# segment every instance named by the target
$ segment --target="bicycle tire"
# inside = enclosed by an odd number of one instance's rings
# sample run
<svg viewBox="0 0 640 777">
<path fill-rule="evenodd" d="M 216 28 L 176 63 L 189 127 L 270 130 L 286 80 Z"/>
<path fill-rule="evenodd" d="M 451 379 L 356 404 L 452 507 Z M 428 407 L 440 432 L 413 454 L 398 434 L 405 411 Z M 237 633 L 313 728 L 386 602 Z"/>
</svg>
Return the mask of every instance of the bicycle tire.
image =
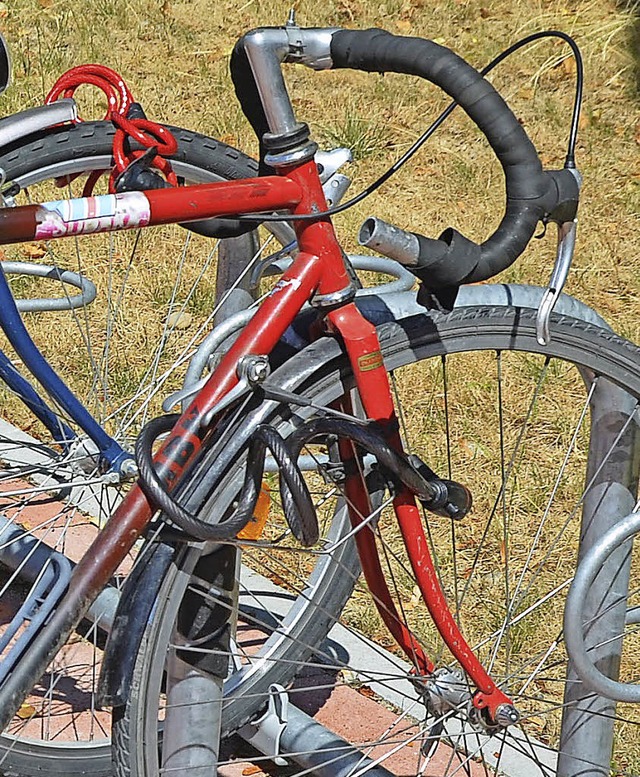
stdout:
<svg viewBox="0 0 640 777">
<path fill-rule="evenodd" d="M 549 346 L 539 346 L 535 333 L 535 312 L 519 308 L 461 308 L 449 314 L 427 313 L 378 328 L 386 367 L 398 392 L 404 380 L 403 369 L 413 370 L 421 382 L 426 369 L 433 380 L 449 363 L 446 384 L 449 398 L 443 401 L 440 384 L 422 383 L 423 395 L 414 380 L 406 385 L 414 404 L 414 421 L 405 416 L 406 428 L 428 421 L 439 427 L 416 447 L 433 469 L 451 468 L 450 476 L 469 486 L 476 500 L 475 515 L 486 510 L 486 525 L 481 518 L 466 518 L 459 525 L 439 518 L 428 517 L 429 537 L 453 612 L 460 618 L 464 634 L 523 714 L 519 727 L 478 733 L 478 720 L 470 730 L 467 712 L 444 715 L 444 727 L 439 735 L 434 727 L 434 713 L 427 714 L 409 674 L 410 665 L 371 654 L 364 658 L 342 660 L 332 653 L 328 673 L 338 672 L 343 685 L 369 686 L 367 694 L 385 705 L 376 707 L 381 718 L 394 709 L 400 724 L 385 723 L 387 750 L 394 750 L 393 758 L 407 755 L 401 774 L 422 774 L 421 749 L 411 747 L 428 736 L 441 738 L 437 774 L 476 773 L 471 763 L 486 759 L 486 767 L 507 774 L 629 774 L 624 767 L 640 742 L 640 717 L 627 707 L 621 712 L 589 693 L 562 701 L 565 687 L 574 693 L 578 683 L 566 679 L 567 658 L 561 637 L 562 607 L 576 555 L 578 512 L 587 495 L 584 490 L 586 417 L 595 392 L 613 384 L 615 391 L 632 398 L 628 427 L 636 430 L 639 424 L 638 397 L 640 397 L 639 348 L 586 322 L 553 315 Z M 147 632 L 126 707 L 117 709 L 114 738 L 117 777 L 141 777 L 158 773 L 158 721 L 163 711 L 162 668 L 175 612 L 189 573 L 179 585 L 168 579 Z M 337 342 L 317 341 L 270 377 L 320 404 L 331 404 L 354 386 L 346 356 Z M 376 539 L 387 549 L 408 626 L 424 640 L 440 666 L 453 666 L 434 630 L 424 626 L 424 616 L 416 600 L 412 576 L 403 572 L 400 544 L 395 542 L 391 524 L 379 519 L 389 534 L 388 546 L 379 528 Z M 625 728 L 626 739 L 621 753 L 597 752 L 598 764 L 574 741 L 575 730 L 608 719 Z M 224 697 L 223 734 L 231 733 L 244 723 L 250 713 L 245 700 L 268 692 L 254 671 L 255 683 L 241 684 Z M 485 422 L 491 394 L 489 373 L 484 370 L 485 353 L 498 369 L 503 404 L 499 430 Z M 490 526 L 497 509 L 518 522 L 501 541 Z M 496 434 L 500 434 L 498 473 L 479 466 Z M 305 666 L 282 663 L 279 676 L 271 665 L 269 679 L 286 685 Z M 370 609 L 346 609 L 343 619 L 352 631 L 370 618 Z M 281 408 L 283 421 L 271 419 L 283 431 L 291 427 L 291 413 L 299 420 L 309 416 L 310 410 Z M 542 414 L 541 423 L 530 424 L 532 409 L 522 402 L 523 395 L 538 404 L 536 412 L 559 411 L 553 420 Z M 516 453 L 532 450 L 535 479 Z M 480 482 L 488 481 L 494 488 L 489 496 L 480 490 L 475 471 L 482 469 Z M 579 715 L 580 726 L 558 713 L 565 707 Z M 446 428 L 458 440 L 454 449 L 438 433 Z M 315 671 L 328 658 L 322 647 L 312 661 Z M 375 755 L 376 743 L 366 738 L 359 745 Z M 609 463 L 622 438 L 617 438 L 604 461 Z M 391 679 L 405 684 L 395 692 L 386 687 Z M 571 442 L 563 461 L 559 442 Z M 364 644 L 382 633 L 374 626 Z M 367 662 L 372 656 L 382 663 L 378 670 Z M 583 376 L 590 375 L 592 388 L 586 391 Z M 306 636 L 303 641 L 308 646 L 321 635 Z M 558 513 L 545 494 L 559 501 Z M 550 541 L 542 547 L 541 534 L 549 533 Z M 272 653 L 256 661 L 273 662 Z M 342 774 L 333 760 L 331 773 Z M 465 425 L 460 430 L 451 423 L 457 420 Z M 526 395 L 518 391 L 531 382 Z M 461 391 L 457 405 L 452 392 Z M 462 465 L 467 478 L 455 470 Z M 525 558 L 517 573 L 513 566 Z M 488 595 L 493 606 L 484 607 Z M 497 597 L 506 590 L 504 603 Z"/>
<path fill-rule="evenodd" d="M 27 328 L 48 359 L 98 419 L 131 451 L 137 429 L 148 415 L 158 413 L 161 396 L 181 387 L 184 370 L 178 365 L 186 359 L 197 329 L 205 330 L 218 293 L 214 278 L 216 240 L 206 242 L 177 227 L 156 232 L 155 238 L 131 234 L 125 237 L 88 236 L 54 243 L 5 248 L 3 258 L 33 261 L 69 268 L 104 283 L 92 308 L 28 314 Z M 49 434 L 4 390 L 3 418 L 10 414 L 11 425 L 4 424 L 0 436 L 3 492 L 2 509 L 10 508 L 9 529 L 18 528 L 21 535 L 32 525 L 35 538 L 64 551 L 74 541 L 73 559 L 91 540 L 96 529 L 110 514 L 122 488 L 97 471 L 92 449 L 76 453 L 85 460 L 81 468 L 75 466 L 75 454 L 62 453 Z M 31 721 L 16 718 L 14 728 L 0 737 L 0 771 L 27 777 L 41 773 L 110 775 L 109 713 L 96 711 L 83 733 L 80 718 L 70 711 L 64 718 L 65 691 L 55 700 L 56 710 L 34 695 L 29 702 L 36 715 Z M 0 150 L 0 164 L 5 180 L 20 184 L 21 190 L 14 198 L 15 204 L 80 195 L 86 176 L 63 186 L 63 196 L 52 182 L 53 178 L 111 168 L 114 126 L 106 121 L 61 126 L 30 136 Z M 171 127 L 179 147 L 171 162 L 182 182 L 194 183 L 256 176 L 257 163 L 232 147 L 197 133 Z M 85 678 L 101 655 L 102 638 L 93 627 L 85 640 L 97 657 L 77 658 L 75 675 L 64 672 L 67 683 L 78 686 L 90 708 L 94 682 Z M 7 569 L 0 580 L 0 598 L 7 611 L 18 606 L 30 590 Z M 126 295 L 133 276 L 144 272 L 135 249 L 143 245 L 147 258 L 161 254 L 156 274 L 150 269 L 130 297 Z M 16 297 L 42 297 L 42 280 L 20 275 L 12 277 Z M 241 237 L 226 244 L 246 268 L 254 254 Z M 72 480 L 76 486 L 67 500 L 46 490 L 51 481 L 65 486 Z M 66 298 L 66 289 L 48 286 L 51 296 Z M 203 249 L 199 266 L 192 259 L 195 244 Z M 165 240 L 158 249 L 151 240 Z M 145 293 L 144 283 L 152 285 L 151 293 Z M 150 323 L 138 324 L 147 313 Z M 102 180 L 95 193 L 105 191 Z M 46 701 L 47 689 L 40 691 Z"/>
</svg>

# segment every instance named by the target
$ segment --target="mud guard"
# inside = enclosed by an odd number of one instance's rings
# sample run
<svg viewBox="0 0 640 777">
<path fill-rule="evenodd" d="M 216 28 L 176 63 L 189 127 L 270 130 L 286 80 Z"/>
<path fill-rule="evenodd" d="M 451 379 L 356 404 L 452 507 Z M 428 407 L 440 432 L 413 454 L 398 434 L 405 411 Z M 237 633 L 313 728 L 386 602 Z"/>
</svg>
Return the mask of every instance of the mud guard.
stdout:
<svg viewBox="0 0 640 777">
<path fill-rule="evenodd" d="M 104 653 L 98 689 L 98 706 L 120 706 L 126 701 L 140 644 L 163 580 L 176 554 L 176 547 L 162 542 L 154 542 L 147 545 L 125 582 Z"/>
<path fill-rule="evenodd" d="M 34 107 L 11 115 L 0 120 L 0 147 L 3 147 L 28 136 L 60 124 L 71 122 L 77 120 L 77 111 L 75 101 L 70 98 L 64 98 L 51 104 Z"/>
</svg>

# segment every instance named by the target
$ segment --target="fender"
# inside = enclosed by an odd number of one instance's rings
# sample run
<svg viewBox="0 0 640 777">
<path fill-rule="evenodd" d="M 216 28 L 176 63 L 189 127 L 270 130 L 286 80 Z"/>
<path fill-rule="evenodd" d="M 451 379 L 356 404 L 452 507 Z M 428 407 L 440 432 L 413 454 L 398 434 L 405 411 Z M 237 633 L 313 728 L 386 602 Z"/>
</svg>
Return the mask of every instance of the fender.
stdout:
<svg viewBox="0 0 640 777">
<path fill-rule="evenodd" d="M 142 637 L 163 580 L 174 558 L 177 549 L 173 546 L 162 542 L 149 542 L 142 551 L 132 571 L 128 576 L 123 587 L 112 626 L 108 638 L 103 657 L 97 699 L 99 706 L 119 706 L 125 703 Z"/>
<path fill-rule="evenodd" d="M 122 706 L 127 698 L 140 645 L 162 582 L 180 548 L 161 542 L 153 542 L 146 546 L 123 587 L 104 653 L 97 697 L 99 706 Z M 185 490 L 185 506 L 196 504 L 215 487 L 253 433 L 255 427 L 281 407 L 277 401 L 265 401 L 236 428 L 231 439 L 220 445 L 213 444 L 205 454 L 204 477 L 198 483 L 190 482 Z M 313 375 L 328 357 L 327 346 L 335 351 L 335 355 L 340 354 L 340 344 L 331 338 L 324 338 L 305 350 L 305 359 L 294 358 L 292 368 L 287 362 L 270 377 L 276 386 L 293 391 L 305 378 Z M 228 493 L 237 493 L 237 485 L 225 479 L 224 490 Z M 316 358 L 310 358 L 313 349 L 319 352 Z M 194 549 L 183 545 L 184 553 Z M 210 472 L 206 466 L 209 461 L 213 462 Z M 198 554 L 193 554 L 194 564 Z"/>
<path fill-rule="evenodd" d="M 50 104 L 28 109 L 11 115 L 0 120 L 0 148 L 4 147 L 33 134 L 60 124 L 71 122 L 77 120 L 77 109 L 75 101 L 70 98 L 65 98 Z"/>
</svg>

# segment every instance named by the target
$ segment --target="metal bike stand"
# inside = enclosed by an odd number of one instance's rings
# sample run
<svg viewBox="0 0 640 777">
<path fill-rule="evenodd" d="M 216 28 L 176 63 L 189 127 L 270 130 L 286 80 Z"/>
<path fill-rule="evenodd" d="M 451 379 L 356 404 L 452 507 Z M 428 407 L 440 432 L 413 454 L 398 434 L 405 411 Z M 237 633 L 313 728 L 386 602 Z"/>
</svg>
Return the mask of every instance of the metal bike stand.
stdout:
<svg viewBox="0 0 640 777">
<path fill-rule="evenodd" d="M 373 777 L 393 777 L 392 773 L 362 754 L 351 744 L 330 731 L 310 716 L 290 704 L 286 690 L 274 683 L 270 688 L 268 709 L 261 718 L 244 726 L 237 732 L 239 736 L 273 761 L 277 766 L 286 766 L 290 760 L 317 777 L 348 777 L 360 771 L 365 772 Z"/>
<path fill-rule="evenodd" d="M 566 601 L 564 621 L 565 640 L 576 670 L 588 685 L 599 694 L 606 697 L 632 704 L 640 703 L 640 685 L 635 682 L 620 682 L 602 673 L 600 669 L 595 663 L 585 646 L 583 614 L 585 610 L 585 605 L 592 591 L 594 580 L 605 567 L 605 562 L 613 552 L 617 552 L 625 543 L 635 538 L 640 531 L 640 512 L 634 512 L 619 521 L 614 527 L 601 537 L 599 541 L 582 559 L 577 569 Z M 640 606 L 627 607 L 625 625 L 637 625 L 640 621 Z M 621 588 L 620 594 L 623 598 L 627 596 L 627 591 Z"/>
<path fill-rule="evenodd" d="M 603 535 L 633 510 L 640 467 L 640 448 L 639 419 L 633 416 L 636 407 L 633 398 L 608 381 L 600 380 L 591 399 L 591 440 L 588 458 L 586 483 L 592 484 L 584 501 L 577 563 L 601 542 Z M 557 777 L 584 775 L 587 763 L 589 775 L 609 775 L 616 702 L 591 692 L 579 678 L 569 661 L 564 705 L 562 733 L 557 766 Z M 619 667 L 626 610 L 626 598 L 620 594 L 628 590 L 631 559 L 628 540 L 607 558 L 604 570 L 591 588 L 582 618 L 589 625 L 585 638 L 585 646 L 591 659 L 605 675 L 616 678 Z M 537 308 L 542 291 L 532 287 L 473 287 L 474 304 L 496 304 L 495 297 L 507 296 L 510 304 Z M 556 308 L 558 312 L 610 329 L 601 317 L 587 306 L 569 297 L 562 296 Z M 606 455 L 615 444 L 615 455 Z M 484 296 L 487 301 L 477 302 Z"/>
<path fill-rule="evenodd" d="M 578 562 L 601 541 L 602 536 L 633 509 L 635 488 L 638 471 L 638 422 L 629 421 L 634 409 L 633 399 L 612 384 L 601 381 L 595 390 L 591 410 L 591 441 L 587 471 L 587 482 L 595 481 L 584 500 Z M 590 764 L 590 775 L 610 774 L 614 721 L 616 702 L 591 692 L 578 677 L 570 663 L 564 701 L 563 730 L 558 761 L 558 775 L 582 774 L 585 762 Z M 586 647 L 593 662 L 605 675 L 616 678 L 619 669 L 627 601 L 619 594 L 628 590 L 631 561 L 628 541 L 614 551 L 603 565 L 603 571 L 591 588 L 582 617 L 583 623 L 587 624 Z M 605 454 L 615 443 L 616 455 L 605 458 Z"/>
<path fill-rule="evenodd" d="M 593 548 L 598 546 L 606 532 L 633 510 L 638 472 L 638 419 L 629 419 L 635 408 L 632 398 L 612 384 L 601 381 L 596 388 L 592 401 L 591 440 L 587 471 L 587 482 L 595 481 L 584 499 L 578 562 Z M 595 694 L 581 681 L 570 663 L 564 700 L 563 725 L 558 762 L 558 775 L 584 774 L 585 762 L 590 764 L 589 775 L 609 775 L 616 702 Z M 617 679 L 619 669 L 626 612 L 626 593 L 628 589 L 631 561 L 630 540 L 619 545 L 603 564 L 602 572 L 590 588 L 580 625 L 586 624 L 585 645 L 591 660 L 605 676 Z M 614 443 L 617 451 L 601 466 L 607 452 Z"/>
<path fill-rule="evenodd" d="M 259 249 L 259 244 L 256 231 L 252 231 L 235 238 L 230 238 L 220 241 L 218 263 L 216 275 L 216 299 L 220 300 L 214 321 L 216 327 L 225 321 L 232 315 L 249 307 L 255 300 L 255 296 L 252 292 L 250 275 L 247 271 L 246 256 L 257 256 Z"/>
<path fill-rule="evenodd" d="M 64 286 L 62 295 L 42 298 L 19 298 L 15 300 L 17 309 L 21 312 L 42 312 L 71 310 L 87 306 L 95 300 L 97 293 L 96 285 L 87 278 L 79 273 L 59 268 L 55 266 L 23 261 L 0 261 L 0 266 L 6 275 L 13 274 L 47 279 L 59 282 L 79 291 L 72 296 Z"/>
<path fill-rule="evenodd" d="M 198 583 L 188 585 L 179 607 L 172 635 L 167 665 L 167 681 L 164 732 L 162 748 L 164 770 L 194 777 L 211 777 L 218 761 L 223 700 L 223 684 L 229 670 L 229 656 L 233 626 L 234 603 L 238 597 L 238 583 L 236 576 L 239 553 L 232 545 L 221 545 L 210 554 L 202 556 L 197 560 L 194 568 L 180 572 Z M 196 587 L 204 589 L 208 594 L 202 598 Z"/>
<path fill-rule="evenodd" d="M 16 572 L 22 582 L 34 584 L 44 568 L 54 560 L 56 569 L 64 569 L 68 564 L 69 570 L 66 574 L 68 578 L 76 564 L 63 554 L 27 532 L 0 513 L 0 565 L 12 572 Z M 110 630 L 119 601 L 120 593 L 118 589 L 108 585 L 99 595 L 86 613 L 86 619 L 96 624 L 106 632 Z M 31 591 L 29 597 L 34 596 Z"/>
<path fill-rule="evenodd" d="M 371 777 L 394 777 L 382 764 L 375 764 L 352 745 L 335 734 L 303 712 L 290 705 L 288 720 L 280 736 L 280 752 L 315 777 L 349 777 L 356 774 L 365 773 Z"/>
</svg>

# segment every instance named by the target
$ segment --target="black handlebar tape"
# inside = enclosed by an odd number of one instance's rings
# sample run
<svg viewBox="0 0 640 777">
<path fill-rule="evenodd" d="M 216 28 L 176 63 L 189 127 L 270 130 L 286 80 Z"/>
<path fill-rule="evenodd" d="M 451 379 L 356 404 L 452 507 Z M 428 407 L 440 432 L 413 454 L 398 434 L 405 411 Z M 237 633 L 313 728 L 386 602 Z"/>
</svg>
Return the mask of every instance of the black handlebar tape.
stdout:
<svg viewBox="0 0 640 777">
<path fill-rule="evenodd" d="M 448 229 L 436 240 L 419 235 L 420 257 L 418 266 L 410 268 L 429 288 L 443 288 L 487 279 L 511 265 L 522 252 L 533 235 L 538 221 L 551 212 L 564 197 L 557 190 L 576 187 L 575 181 L 568 171 L 543 172 L 536 150 L 521 125 L 492 85 L 471 66 L 450 50 L 428 40 L 396 36 L 382 30 L 373 29 L 361 31 L 340 30 L 332 35 L 331 54 L 334 68 L 350 68 L 373 72 L 395 72 L 423 77 L 438 86 L 455 99 L 484 134 L 502 165 L 505 175 L 506 203 L 505 214 L 493 235 L 480 245 L 466 238 L 454 229 Z M 263 138 L 269 127 L 242 38 L 235 46 L 231 56 L 230 72 L 238 100 L 260 143 L 260 175 L 272 174 L 273 170 L 263 162 L 266 153 Z"/>
<path fill-rule="evenodd" d="M 418 268 L 410 268 L 415 272 L 424 271 L 423 281 L 431 288 L 439 288 L 487 279 L 512 264 L 522 252 L 533 235 L 538 220 L 553 207 L 554 189 L 548 176 L 544 174 L 536 150 L 522 127 L 502 98 L 488 81 L 477 71 L 453 52 L 429 40 L 397 36 L 381 30 L 373 29 L 360 31 L 341 30 L 333 34 L 331 45 L 331 56 L 334 68 L 349 68 L 371 72 L 392 72 L 422 77 L 440 87 L 458 103 L 485 135 L 504 170 L 507 200 L 505 214 L 493 235 L 480 246 L 453 229 L 447 229 L 437 241 L 420 236 L 421 254 Z"/>
<path fill-rule="evenodd" d="M 506 264 L 498 264 L 498 270 L 491 262 L 487 263 L 486 257 L 496 251 L 499 260 L 502 252 L 513 248 L 513 244 L 505 246 L 497 232 L 508 230 L 520 235 L 529 229 L 531 220 L 528 206 L 515 207 L 508 201 L 507 212 L 498 230 L 481 246 L 468 239 L 455 229 L 447 228 L 436 241 L 414 232 L 419 244 L 418 265 L 406 267 L 430 289 L 442 289 L 468 282 L 484 280 L 508 266 L 517 258 L 518 254 L 504 254 Z M 579 198 L 579 184 L 571 169 L 563 169 L 542 172 L 548 187 L 542 202 L 535 205 L 536 222 L 542 217 L 561 223 L 573 220 L 576 216 Z M 470 267 L 474 268 L 470 276 L 462 274 Z"/>
</svg>

